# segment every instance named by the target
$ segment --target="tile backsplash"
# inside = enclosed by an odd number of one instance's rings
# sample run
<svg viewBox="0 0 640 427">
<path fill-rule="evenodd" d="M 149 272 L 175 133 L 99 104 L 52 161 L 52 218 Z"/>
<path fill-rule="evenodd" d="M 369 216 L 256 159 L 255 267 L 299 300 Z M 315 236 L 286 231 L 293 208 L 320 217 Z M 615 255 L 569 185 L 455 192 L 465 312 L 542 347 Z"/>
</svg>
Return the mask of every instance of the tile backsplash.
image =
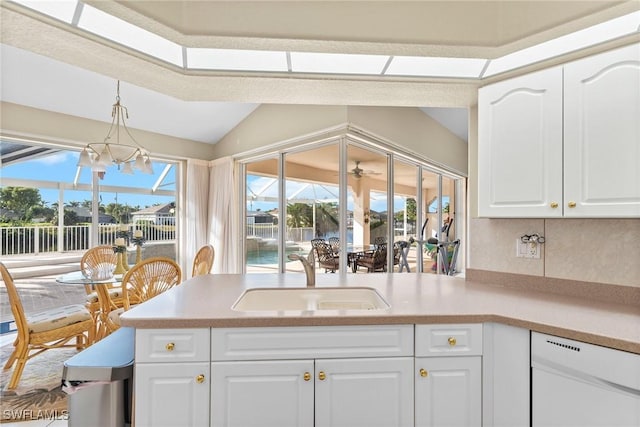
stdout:
<svg viewBox="0 0 640 427">
<path fill-rule="evenodd" d="M 468 268 L 500 272 L 628 286 L 640 287 L 640 219 L 498 219 L 472 218 L 470 222 L 470 242 Z M 541 255 L 539 259 L 523 258 L 516 257 L 516 240 L 523 234 L 539 233 L 545 237 L 545 242 L 541 247 Z"/>
</svg>

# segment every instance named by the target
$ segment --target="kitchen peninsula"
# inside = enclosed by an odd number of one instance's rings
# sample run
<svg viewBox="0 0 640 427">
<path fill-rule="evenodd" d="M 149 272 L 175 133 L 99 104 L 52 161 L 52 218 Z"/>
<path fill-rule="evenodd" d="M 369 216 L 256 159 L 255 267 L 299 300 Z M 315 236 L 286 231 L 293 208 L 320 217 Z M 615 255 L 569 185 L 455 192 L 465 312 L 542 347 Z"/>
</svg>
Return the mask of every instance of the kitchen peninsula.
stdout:
<svg viewBox="0 0 640 427">
<path fill-rule="evenodd" d="M 530 291 L 431 274 L 407 274 L 319 275 L 317 287 L 362 287 L 375 289 L 390 308 L 370 310 L 325 310 L 239 311 L 232 308 L 245 291 L 256 288 L 304 288 L 306 280 L 303 274 L 210 275 L 196 277 L 123 314 L 122 325 L 136 327 L 135 425 L 169 425 L 178 421 L 183 425 L 249 425 L 256 420 L 278 419 L 284 425 L 348 425 L 354 419 L 369 425 L 434 425 L 453 416 L 466 425 L 492 424 L 488 417 L 508 410 L 510 419 L 528 423 L 529 333 L 534 331 L 640 354 L 640 310 L 635 305 L 610 303 L 543 292 Z M 371 407 L 375 408 L 368 421 L 361 418 Z M 507 355 L 508 363 L 498 362 L 500 355 Z M 247 404 L 258 406 L 247 411 Z M 463 379 L 452 384 L 451 378 Z"/>
<path fill-rule="evenodd" d="M 356 311 L 337 311 L 327 310 L 312 312 L 241 312 L 232 310 L 232 306 L 245 290 L 254 288 L 293 287 L 305 287 L 304 274 L 211 275 L 196 277 L 122 316 L 123 325 L 138 328 L 209 328 L 284 326 L 306 326 L 433 323 L 498 322 L 632 352 L 640 354 L 640 308 L 634 305 L 603 303 L 585 298 L 578 298 L 549 293 L 518 290 L 439 275 L 423 274 L 408 274 L 352 275 L 342 278 L 338 275 L 322 275 L 318 280 L 317 287 L 355 286 L 375 288 L 391 307 L 386 310 Z"/>
</svg>

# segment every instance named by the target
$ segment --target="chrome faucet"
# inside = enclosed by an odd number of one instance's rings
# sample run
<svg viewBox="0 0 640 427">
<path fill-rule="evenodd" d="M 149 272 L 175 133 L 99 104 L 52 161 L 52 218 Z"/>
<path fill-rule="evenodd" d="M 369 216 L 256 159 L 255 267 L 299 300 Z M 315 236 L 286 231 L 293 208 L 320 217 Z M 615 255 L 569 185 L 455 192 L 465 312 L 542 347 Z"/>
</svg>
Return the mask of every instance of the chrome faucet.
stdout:
<svg viewBox="0 0 640 427">
<path fill-rule="evenodd" d="M 294 261 L 300 261 L 303 265 L 305 271 L 307 284 L 306 282 L 306 287 L 315 287 L 315 261 L 312 250 L 307 258 L 301 255 L 293 253 L 288 255 L 288 259 Z"/>
</svg>

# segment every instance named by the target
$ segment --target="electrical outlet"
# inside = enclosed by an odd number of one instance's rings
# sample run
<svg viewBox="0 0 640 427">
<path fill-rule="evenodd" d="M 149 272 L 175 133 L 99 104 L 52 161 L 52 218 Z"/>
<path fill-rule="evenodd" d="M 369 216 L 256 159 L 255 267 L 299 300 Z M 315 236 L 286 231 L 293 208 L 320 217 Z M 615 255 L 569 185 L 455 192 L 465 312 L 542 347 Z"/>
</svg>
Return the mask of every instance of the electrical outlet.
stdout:
<svg viewBox="0 0 640 427">
<path fill-rule="evenodd" d="M 516 257 L 528 258 L 539 259 L 540 257 L 540 245 L 537 243 L 523 243 L 519 237 L 516 241 Z"/>
</svg>

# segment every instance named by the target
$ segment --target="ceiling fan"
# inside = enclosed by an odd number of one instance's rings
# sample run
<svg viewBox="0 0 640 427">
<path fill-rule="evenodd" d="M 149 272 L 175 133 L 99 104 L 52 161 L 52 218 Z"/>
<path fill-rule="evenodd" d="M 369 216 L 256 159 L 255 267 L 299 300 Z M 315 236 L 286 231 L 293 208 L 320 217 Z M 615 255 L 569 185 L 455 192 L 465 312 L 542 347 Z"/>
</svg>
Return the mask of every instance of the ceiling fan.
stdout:
<svg viewBox="0 0 640 427">
<path fill-rule="evenodd" d="M 370 175 L 380 175 L 380 173 L 372 170 L 365 170 L 359 167 L 360 163 L 360 161 L 355 161 L 355 167 L 348 172 L 351 175 L 355 178 L 358 179 L 362 178 L 363 176 Z"/>
</svg>

